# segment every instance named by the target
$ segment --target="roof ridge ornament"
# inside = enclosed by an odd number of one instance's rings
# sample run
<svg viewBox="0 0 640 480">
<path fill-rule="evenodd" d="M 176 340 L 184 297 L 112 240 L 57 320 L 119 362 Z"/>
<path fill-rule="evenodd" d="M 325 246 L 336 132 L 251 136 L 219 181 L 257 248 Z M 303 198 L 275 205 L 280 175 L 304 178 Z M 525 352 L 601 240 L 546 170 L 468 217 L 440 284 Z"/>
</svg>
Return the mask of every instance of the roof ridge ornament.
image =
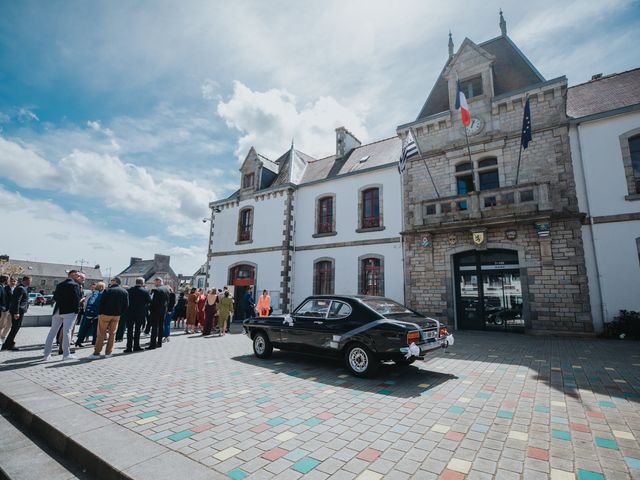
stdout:
<svg viewBox="0 0 640 480">
<path fill-rule="evenodd" d="M 453 43 L 451 30 L 449 30 L 448 50 L 449 55 L 449 59 L 451 59 L 453 57 L 454 53 L 454 43 Z"/>
<path fill-rule="evenodd" d="M 507 27 L 506 22 L 503 16 L 503 12 L 501 9 L 499 10 L 500 20 L 499 25 L 501 30 L 501 34 L 502 36 L 506 36 L 507 34 Z"/>
</svg>

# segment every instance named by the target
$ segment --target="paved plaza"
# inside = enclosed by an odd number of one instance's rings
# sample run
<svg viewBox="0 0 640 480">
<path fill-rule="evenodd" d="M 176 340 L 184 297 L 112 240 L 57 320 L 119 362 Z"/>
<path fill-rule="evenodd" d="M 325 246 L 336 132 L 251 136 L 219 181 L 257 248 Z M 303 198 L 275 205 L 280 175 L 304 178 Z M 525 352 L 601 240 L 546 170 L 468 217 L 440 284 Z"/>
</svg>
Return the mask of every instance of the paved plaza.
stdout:
<svg viewBox="0 0 640 480">
<path fill-rule="evenodd" d="M 555 479 L 640 478 L 640 345 L 636 342 L 541 337 L 477 332 L 456 332 L 456 345 L 408 368 L 385 364 L 376 379 L 358 379 L 348 375 L 339 362 L 276 351 L 270 361 L 254 358 L 250 342 L 243 334 L 210 339 L 176 332 L 162 349 L 129 355 L 120 354 L 125 345 L 119 342 L 111 359 L 41 362 L 41 346 L 48 329 L 38 327 L 22 329 L 17 344 L 27 347 L 19 352 L 2 352 L 0 359 L 0 392 L 11 397 L 11 382 L 32 381 L 90 413 L 138 434 L 141 441 L 161 445 L 211 469 L 209 478 L 412 479 L 550 478 Z M 107 451 L 121 439 L 102 434 L 95 441 Z M 91 353 L 91 348 L 77 351 L 81 358 Z"/>
</svg>

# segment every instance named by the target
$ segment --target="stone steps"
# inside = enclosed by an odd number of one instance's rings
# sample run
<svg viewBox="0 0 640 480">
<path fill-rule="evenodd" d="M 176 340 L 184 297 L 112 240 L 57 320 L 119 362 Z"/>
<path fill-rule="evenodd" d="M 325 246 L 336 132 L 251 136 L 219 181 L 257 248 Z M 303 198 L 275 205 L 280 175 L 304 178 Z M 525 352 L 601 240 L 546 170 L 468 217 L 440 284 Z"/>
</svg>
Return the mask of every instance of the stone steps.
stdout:
<svg viewBox="0 0 640 480">
<path fill-rule="evenodd" d="M 22 431 L 16 423 L 16 419 L 9 414 L 3 413 L 0 417 L 0 477 L 12 480 L 31 480 L 36 479 L 59 480 L 89 480 L 88 476 L 82 472 L 82 468 L 66 460 L 59 454 L 45 444 L 42 440 Z"/>
</svg>

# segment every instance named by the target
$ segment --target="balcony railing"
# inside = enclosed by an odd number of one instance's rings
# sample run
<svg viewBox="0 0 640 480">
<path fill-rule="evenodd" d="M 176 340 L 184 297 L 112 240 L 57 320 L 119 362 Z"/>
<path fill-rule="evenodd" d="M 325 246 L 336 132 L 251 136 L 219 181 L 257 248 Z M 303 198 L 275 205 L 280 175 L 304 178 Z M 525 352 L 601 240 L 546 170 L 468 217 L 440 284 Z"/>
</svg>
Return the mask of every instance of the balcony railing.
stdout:
<svg viewBox="0 0 640 480">
<path fill-rule="evenodd" d="M 552 206 L 549 197 L 549 184 L 528 183 L 520 185 L 480 191 L 467 194 L 423 201 L 421 215 L 422 225 L 430 225 L 485 218 L 496 218 L 508 215 L 533 213 L 551 210 Z M 417 218 L 417 225 L 421 220 Z"/>
<path fill-rule="evenodd" d="M 252 227 L 250 226 L 243 226 L 241 227 L 240 228 L 239 237 L 239 241 L 250 241 L 251 239 L 251 235 Z"/>
</svg>

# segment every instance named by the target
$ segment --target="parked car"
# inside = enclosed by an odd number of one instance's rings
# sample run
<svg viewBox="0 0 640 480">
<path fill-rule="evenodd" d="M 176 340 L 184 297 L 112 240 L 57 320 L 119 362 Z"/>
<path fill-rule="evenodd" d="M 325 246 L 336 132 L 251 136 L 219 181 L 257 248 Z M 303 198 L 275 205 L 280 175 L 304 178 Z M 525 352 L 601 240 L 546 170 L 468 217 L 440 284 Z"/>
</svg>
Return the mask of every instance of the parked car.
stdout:
<svg viewBox="0 0 640 480">
<path fill-rule="evenodd" d="M 427 352 L 452 345 L 454 340 L 447 327 L 434 319 L 426 317 L 388 298 L 367 296 L 324 295 L 307 297 L 291 314 L 246 319 L 243 323 L 244 332 L 252 339 L 254 352 L 258 358 L 269 358 L 274 348 L 335 357 L 342 357 L 348 370 L 355 376 L 367 377 L 375 375 L 381 361 L 393 361 L 399 365 L 409 365 L 417 359 L 423 359 Z"/>
<path fill-rule="evenodd" d="M 28 302 L 30 305 L 39 304 L 41 303 L 36 303 L 36 299 L 41 298 L 44 296 L 40 293 L 34 292 L 28 294 Z"/>
<path fill-rule="evenodd" d="M 44 306 L 46 303 L 46 299 L 44 295 L 40 295 L 42 296 L 37 296 L 34 301 L 34 305 L 40 306 Z"/>
</svg>

